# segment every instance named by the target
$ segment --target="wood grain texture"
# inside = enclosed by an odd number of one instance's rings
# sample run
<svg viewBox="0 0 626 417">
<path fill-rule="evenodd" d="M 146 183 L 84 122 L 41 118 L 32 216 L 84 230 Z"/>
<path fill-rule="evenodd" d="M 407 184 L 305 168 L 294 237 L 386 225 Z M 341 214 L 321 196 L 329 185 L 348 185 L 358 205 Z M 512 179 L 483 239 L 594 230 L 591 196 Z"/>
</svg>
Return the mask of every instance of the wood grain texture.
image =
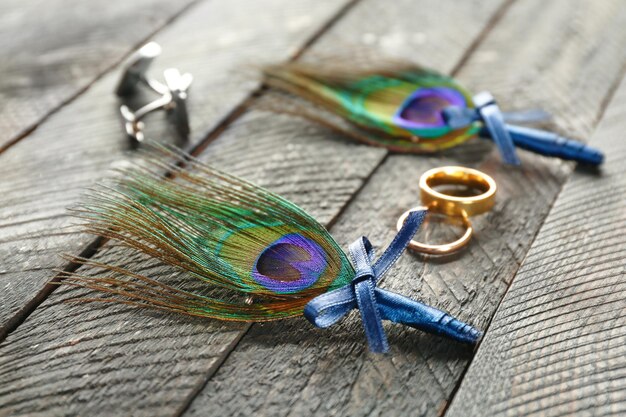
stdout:
<svg viewBox="0 0 626 417">
<path fill-rule="evenodd" d="M 112 73 L 100 80 L 81 97 L 62 109 L 26 139 L 0 156 L 0 174 L 4 180 L 0 184 L 0 293 L 0 338 L 6 325 L 53 275 L 51 268 L 65 266 L 57 254 L 63 251 L 77 254 L 93 237 L 69 234 L 65 226 L 71 223 L 64 209 L 78 200 L 82 189 L 102 176 L 111 163 L 133 157 L 117 113 L 119 104 L 112 91 L 120 74 Z M 195 76 L 189 100 L 192 142 L 199 141 L 249 95 L 259 85 L 258 81 L 238 71 L 261 56 L 278 61 L 287 59 L 339 11 L 346 2 L 301 0 L 295 1 L 273 0 L 262 3 L 239 1 L 213 1 L 204 3 L 160 33 L 156 40 L 162 44 L 164 51 L 153 71 L 156 76 L 161 69 L 175 65 Z M 163 114 L 156 114 L 146 121 L 148 137 L 172 141 L 173 133 L 165 123 Z M 271 24 L 275 17 L 279 23 Z"/>
<path fill-rule="evenodd" d="M 394 325 L 386 326 L 392 348 L 391 355 L 379 356 L 367 353 L 358 316 L 354 313 L 340 324 L 325 330 L 313 329 L 304 319 L 253 326 L 191 405 L 187 415 L 258 415 L 262 416 L 335 415 L 407 415 L 436 416 L 444 411 L 473 353 L 454 343 Z M 488 324 L 572 168 L 570 164 L 522 152 L 523 167 L 519 169 L 504 168 L 489 143 L 474 143 L 438 157 L 389 156 L 332 227 L 331 232 L 344 247 L 364 233 L 381 249 L 393 238 L 396 219 L 403 211 L 419 203 L 417 179 L 428 168 L 449 164 L 459 164 L 476 167 L 492 175 L 499 185 L 498 203 L 493 211 L 473 220 L 478 232 L 468 249 L 457 256 L 446 259 L 423 258 L 413 254 L 404 255 L 386 279 L 384 286 L 442 308 L 481 328 Z M 525 108 L 543 105 L 552 111 L 560 111 L 552 127 L 583 137 L 589 135 L 603 107 L 603 101 L 620 75 L 626 56 L 619 45 L 624 39 L 626 17 L 617 1 L 597 9 L 591 2 L 580 2 L 570 10 L 570 2 L 555 2 L 556 6 L 533 1 L 514 4 L 459 71 L 458 78 L 474 88 L 492 90 L 504 108 Z M 585 60 L 592 51 L 599 51 L 601 43 L 605 49 L 593 60 Z M 525 86 L 523 94 L 515 98 L 508 96 L 521 85 Z M 536 47 L 524 46 L 530 35 Z M 554 52 L 560 48 L 569 52 L 562 54 Z M 527 73 L 536 74 L 537 78 L 529 79 Z M 575 18 L 584 15 L 584 24 Z M 582 102 L 565 107 L 576 99 Z M 459 415 L 467 415 L 461 405 Z M 620 39 L 603 44 L 609 38 Z M 527 35 L 515 37 L 510 33 Z"/>
<path fill-rule="evenodd" d="M 0 349 L 0 403 L 6 415 L 61 414 L 99 415 L 177 415 L 242 335 L 247 326 L 187 318 L 171 314 L 145 312 L 121 305 L 67 304 L 63 302 L 81 291 L 62 289 L 56 291 L 19 327 L 11 333 Z M 217 166 L 282 192 L 319 219 L 329 219 L 342 208 L 385 154 L 383 150 L 342 142 L 335 143 L 324 129 L 307 126 L 306 122 L 260 112 L 243 118 L 207 149 L 203 156 Z M 180 278 L 170 269 L 118 247 L 107 245 L 95 259 L 141 271 L 170 283 L 181 281 L 185 289 L 200 289 L 203 284 Z M 345 161 L 358 156 L 361 166 L 347 165 Z M 296 134 L 305 139 L 298 144 L 292 143 Z M 257 133 L 256 141 L 249 142 L 251 130 Z M 264 125 L 263 134 L 259 133 L 259 124 Z"/>
<path fill-rule="evenodd" d="M 8 0 L 0 5 L 0 101 L 0 149 L 35 127 L 46 117 L 90 85 L 96 79 L 115 65 L 144 40 L 192 4 L 192 0 L 174 2 L 162 0 L 144 0 L 125 2 L 112 2 L 105 0 L 85 2 L 76 2 L 65 0 Z"/>
<path fill-rule="evenodd" d="M 86 414 L 111 414 L 120 410 L 122 414 L 169 414 L 180 411 L 241 335 L 240 329 L 187 322 L 178 317 L 133 312 L 117 306 L 72 309 L 59 302 L 70 294 L 58 292 L 1 346 L 0 373 L 11 376 L 11 383 L 1 386 L 3 408 L 17 414 L 80 412 Z M 372 356 L 364 352 L 362 332 L 355 316 L 329 332 L 313 330 L 303 321 L 252 327 L 251 337 L 246 337 L 192 406 L 193 413 L 268 414 L 375 414 L 390 410 L 402 414 L 434 415 L 450 393 L 471 353 L 458 346 L 399 327 L 388 328 L 395 352 L 389 357 Z M 480 234 L 470 250 L 447 264 L 423 263 L 407 254 L 384 285 L 443 307 L 480 326 L 488 320 L 526 250 L 571 166 L 524 154 L 525 169 L 515 172 L 502 168 L 492 153 L 484 161 L 480 155 L 490 146 L 474 144 L 440 158 L 390 157 L 337 222 L 333 232 L 343 245 L 365 232 L 378 244 L 389 240 L 396 215 L 416 202 L 416 178 L 426 167 L 452 162 L 481 167 L 496 177 L 504 191 L 496 211 L 475 221 Z M 255 158 L 237 162 L 224 152 L 223 167 L 235 167 L 250 178 L 274 186 L 309 209 L 308 196 L 296 190 L 289 191 L 286 172 L 306 180 L 311 165 L 303 171 L 282 171 L 281 154 L 261 167 Z M 590 86 L 561 85 L 558 99 L 567 102 L 567 93 L 580 98 L 585 88 L 603 88 L 607 93 L 611 81 L 608 75 L 604 81 L 588 80 Z M 470 59 L 468 72 L 460 71 L 463 78 L 475 87 L 490 87 L 488 78 L 500 65 L 488 74 Z M 295 140 L 296 131 L 287 126 L 298 122 L 297 131 L 312 129 L 305 123 L 288 120 L 278 131 L 286 131 L 280 152 Z M 340 155 L 342 169 L 360 156 L 361 146 L 342 144 L 350 148 Z M 549 21 L 533 27 L 535 9 L 514 16 L 526 16 L 525 28 L 548 31 Z M 231 145 L 226 136 L 210 147 L 209 160 L 220 161 L 219 147 Z M 613 59 L 599 62 L 619 73 L 620 50 L 613 44 Z M 554 54 L 542 54 L 526 64 L 531 67 L 555 60 Z M 585 34 L 581 50 L 594 47 L 595 38 L 592 31 Z M 509 68 L 512 85 L 517 83 L 526 68 Z M 583 105 L 586 112 L 600 111 L 602 99 Z M 251 114 L 247 132 L 256 132 L 259 115 Z M 103 255 L 119 260 L 129 255 L 109 249 Z M 540 88 L 530 95 L 536 100 L 547 100 Z M 295 159 L 308 148 L 298 148 L 287 156 Z M 323 219 L 333 218 L 332 210 L 318 212 Z M 513 60 L 514 49 L 498 59 Z M 324 143 L 332 156 L 336 142 Z M 515 239 L 511 245 L 501 239 L 501 234 Z M 329 201 L 336 191 L 320 193 Z M 251 136 L 233 136 L 248 144 Z M 580 57 L 568 55 L 563 66 Z M 319 177 L 331 182 L 334 177 L 326 173 Z M 549 77 L 560 69 L 547 69 L 545 75 Z M 573 111 L 563 120 L 575 120 Z M 339 168 L 329 163 L 328 173 Z M 350 167 L 345 173 L 362 171 Z M 380 150 L 372 159 L 380 161 Z M 276 169 L 283 175 L 271 177 Z M 384 12 L 372 12 L 374 19 Z M 506 15 L 504 21 L 516 20 Z"/>
<path fill-rule="evenodd" d="M 222 325 L 207 321 L 141 312 L 119 305 L 105 306 L 90 304 L 77 306 L 61 303 L 76 291 L 57 290 L 0 346 L 0 373 L 8 379 L 0 387 L 0 401 L 7 413 L 18 415 L 75 413 L 105 415 L 113 413 L 140 415 L 171 415 L 179 412 L 220 364 L 247 327 Z M 384 157 L 385 150 L 354 144 L 300 119 L 252 111 L 224 133 L 202 155 L 203 159 L 279 192 L 300 205 L 325 224 L 333 220 Z M 97 259 L 124 264 L 132 263 L 135 268 L 148 268 L 128 252 L 107 246 Z M 170 270 L 153 269 L 152 276 L 175 280 Z M 454 67 L 454 60 L 447 56 L 441 65 L 448 68 Z M 442 26 L 432 25 L 432 35 L 441 34 Z M 466 30 L 475 33 L 479 30 L 468 23 Z M 456 57 L 461 56 L 464 47 L 457 47 Z"/>
<path fill-rule="evenodd" d="M 237 334 L 239 326 L 161 314 L 140 313 L 142 327 L 135 326 L 139 314 L 132 309 L 106 304 L 91 304 L 89 309 L 83 304 L 62 303 L 67 297 L 81 295 L 84 291 L 61 288 L 32 316 L 39 326 L 33 327 L 27 323 L 10 335 L 11 341 L 3 345 L 4 352 L 0 361 L 0 416 L 99 415 L 169 416 L 177 414 L 185 404 L 185 396 L 194 390 L 197 382 L 215 362 L 215 358 Z M 153 261 L 132 256 L 124 250 L 124 265 L 131 265 L 146 274 L 172 273 Z M 119 261 L 121 249 L 110 247 L 101 253 L 102 261 L 114 256 Z M 197 335 L 211 334 L 220 328 L 219 334 L 211 338 L 202 338 Z M 111 344 L 110 335 L 115 335 L 116 342 Z"/>
<path fill-rule="evenodd" d="M 607 159 L 598 176 L 576 171 L 565 185 L 548 216 L 493 320 L 489 330 L 446 416 L 490 415 L 497 416 L 617 416 L 626 414 L 626 328 L 624 324 L 626 309 L 624 275 L 626 271 L 626 201 L 623 194 L 626 189 L 626 148 L 622 134 L 626 126 L 626 81 L 620 87 L 591 141 L 593 145 L 607 150 Z"/>
</svg>

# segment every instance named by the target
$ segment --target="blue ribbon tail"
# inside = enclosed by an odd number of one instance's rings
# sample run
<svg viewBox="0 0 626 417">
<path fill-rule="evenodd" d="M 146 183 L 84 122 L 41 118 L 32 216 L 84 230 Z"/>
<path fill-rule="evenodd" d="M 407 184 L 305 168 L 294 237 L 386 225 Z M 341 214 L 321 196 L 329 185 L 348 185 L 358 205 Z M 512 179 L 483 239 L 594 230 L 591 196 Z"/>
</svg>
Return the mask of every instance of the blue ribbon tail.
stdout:
<svg viewBox="0 0 626 417">
<path fill-rule="evenodd" d="M 455 318 L 449 314 L 443 311 L 395 293 L 376 288 L 376 298 L 378 302 L 382 318 L 397 323 L 406 325 L 426 332 L 435 334 L 455 340 L 462 343 L 471 344 L 476 344 L 482 336 L 482 333 L 471 326 Z"/>
<path fill-rule="evenodd" d="M 604 159 L 604 154 L 598 149 L 588 146 L 581 142 L 565 138 L 554 133 L 544 131 L 525 127 L 510 125 L 506 126 L 516 146 L 542 155 L 560 158 L 566 160 L 571 160 L 592 165 L 599 165 L 603 163 Z"/>
<path fill-rule="evenodd" d="M 506 164 L 515 165 L 519 165 L 522 163 L 516 153 L 513 140 L 507 129 L 503 116 L 493 97 L 490 93 L 484 92 L 474 96 L 474 102 L 485 125 L 485 129 L 496 144 L 503 160 Z"/>
<path fill-rule="evenodd" d="M 363 279 L 354 283 L 354 289 L 361 318 L 370 350 L 375 353 L 387 353 L 389 350 L 387 339 L 383 328 L 381 316 L 375 293 L 375 285 L 373 277 L 370 276 L 368 279 Z"/>
<path fill-rule="evenodd" d="M 548 112 L 542 109 L 536 108 L 534 109 L 530 109 L 506 112 L 502 112 L 505 123 L 517 123 L 522 124 L 535 123 L 546 122 L 552 119 L 552 115 Z"/>
<path fill-rule="evenodd" d="M 371 351 L 377 353 L 386 353 L 389 349 L 380 314 L 375 294 L 376 284 L 376 276 L 372 264 L 373 248 L 369 240 L 365 237 L 361 237 L 350 245 L 349 250 L 355 269 L 355 277 L 352 282 L 353 289 L 362 321 L 363 326 L 369 346 Z"/>
</svg>

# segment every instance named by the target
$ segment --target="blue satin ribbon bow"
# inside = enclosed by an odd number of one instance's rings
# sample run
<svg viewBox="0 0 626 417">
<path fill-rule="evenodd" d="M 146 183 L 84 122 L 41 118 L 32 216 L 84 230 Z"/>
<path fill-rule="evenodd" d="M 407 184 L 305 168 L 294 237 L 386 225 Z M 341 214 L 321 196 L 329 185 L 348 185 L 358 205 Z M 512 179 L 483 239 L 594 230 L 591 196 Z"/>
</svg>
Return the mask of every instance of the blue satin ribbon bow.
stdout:
<svg viewBox="0 0 626 417">
<path fill-rule="evenodd" d="M 515 151 L 516 146 L 543 155 L 594 165 L 601 165 L 605 157 L 601 151 L 577 141 L 565 138 L 550 132 L 507 124 L 506 120 L 491 94 L 484 92 L 473 97 L 475 108 L 465 108 L 453 106 L 444 109 L 442 113 L 449 127 L 457 129 L 467 126 L 477 121 L 483 122 L 484 126 L 480 132 L 480 136 L 493 140 L 496 144 L 505 163 L 519 166 L 520 161 Z"/>
<path fill-rule="evenodd" d="M 355 269 L 355 276 L 350 284 L 316 297 L 307 304 L 304 310 L 305 317 L 315 325 L 322 328 L 329 327 L 337 322 L 353 309 L 357 308 L 360 312 L 362 322 L 371 352 L 388 353 L 389 347 L 382 323 L 382 319 L 410 326 L 427 332 L 445 336 L 463 343 L 474 344 L 479 340 L 482 334 L 471 326 L 454 318 L 447 313 L 401 295 L 375 287 L 381 278 L 397 260 L 421 225 L 426 214 L 425 210 L 410 212 L 403 226 L 385 252 L 372 265 L 373 251 L 372 245 L 366 237 L 362 237 L 350 245 L 349 250 Z"/>
</svg>

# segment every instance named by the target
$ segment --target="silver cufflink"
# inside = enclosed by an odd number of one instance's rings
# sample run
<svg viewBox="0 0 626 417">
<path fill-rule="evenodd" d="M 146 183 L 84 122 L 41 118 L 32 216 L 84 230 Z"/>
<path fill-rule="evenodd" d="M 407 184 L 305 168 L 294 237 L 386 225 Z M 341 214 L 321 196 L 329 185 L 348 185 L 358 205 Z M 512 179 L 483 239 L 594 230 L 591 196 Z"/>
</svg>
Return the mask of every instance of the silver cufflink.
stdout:
<svg viewBox="0 0 626 417">
<path fill-rule="evenodd" d="M 193 79 L 190 73 L 181 74 L 177 68 L 171 68 L 164 71 L 164 83 L 147 77 L 146 73 L 155 58 L 161 54 L 161 46 L 154 42 L 150 42 L 134 53 L 130 58 L 115 91 L 116 95 L 122 98 L 127 98 L 135 94 L 141 85 L 157 93 L 160 97 L 134 111 L 126 105 L 122 105 L 120 109 L 126 132 L 132 140 L 138 143 L 144 141 L 144 125 L 141 120 L 148 114 L 158 110 L 165 110 L 168 117 L 174 125 L 177 131 L 183 138 L 187 138 L 190 132 L 186 102 L 188 89 Z"/>
</svg>

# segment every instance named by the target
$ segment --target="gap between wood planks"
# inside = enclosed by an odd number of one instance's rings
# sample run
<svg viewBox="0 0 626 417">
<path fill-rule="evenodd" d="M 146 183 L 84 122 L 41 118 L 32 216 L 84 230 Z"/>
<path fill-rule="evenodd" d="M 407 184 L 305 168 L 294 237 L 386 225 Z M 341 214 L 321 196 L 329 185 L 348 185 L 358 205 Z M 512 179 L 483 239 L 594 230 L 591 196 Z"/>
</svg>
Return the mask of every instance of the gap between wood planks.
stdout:
<svg viewBox="0 0 626 417">
<path fill-rule="evenodd" d="M 596 118 L 595 129 L 602 119 L 619 86 L 624 78 L 626 78 L 626 63 L 624 63 L 620 71 L 618 76 L 614 79 L 608 92 L 601 102 Z M 475 349 L 474 353 L 468 361 L 459 378 L 448 399 L 441 408 L 438 414 L 440 416 L 445 416 L 464 379 L 467 372 L 476 356 L 476 354 L 482 343 L 482 338 Z M 530 251 L 529 249 L 524 255 L 523 259 L 519 262 L 511 280 L 498 303 L 496 308 L 486 324 L 483 334 L 487 334 L 497 311 L 499 310 L 515 279 L 519 270 L 526 260 Z M 549 214 L 562 193 L 567 180 L 564 181 L 552 202 L 551 202 L 547 212 Z M 541 227 L 536 230 L 531 240 L 529 248 L 531 247 L 539 234 Z M 507 3 L 508 7 L 516 0 L 512 0 Z M 464 61 L 470 55 L 465 55 L 462 60 Z M 570 172 L 570 177 L 578 167 Z M 458 66 L 454 70 L 455 72 L 462 67 Z M 582 166 L 581 169 L 594 169 Z M 576 164 L 573 162 L 569 162 L 571 165 Z"/>
<path fill-rule="evenodd" d="M 9 319 L 6 326 L 0 332 L 0 343 L 4 341 L 8 335 L 21 325 L 56 288 L 66 274 L 77 270 L 81 265 L 71 261 L 43 287 L 40 291 Z M 222 119 L 204 138 L 185 150 L 189 155 L 196 156 L 203 152 L 209 144 L 218 138 L 227 128 L 231 124 L 244 114 L 247 110 L 266 89 L 262 84 Z M 290 61 L 296 60 L 330 28 L 348 12 L 359 0 L 350 0 L 339 11 L 326 22 L 290 57 Z M 50 112 L 37 125 L 38 125 L 89 89 L 94 83 L 112 70 L 116 70 L 123 61 L 123 59 L 99 75 L 85 88 L 61 105 Z M 108 239 L 97 237 L 80 252 L 79 256 L 85 258 L 92 258 Z M 202 0 L 197 0 L 187 6 L 137 45 L 139 47 L 183 14 L 193 6 L 199 4 Z M 0 154 L 9 147 L 0 148 Z M 124 59 L 135 51 L 133 49 Z M 17 143 L 19 140 L 9 142 L 13 144 Z M 178 162 L 184 165 L 184 160 Z M 35 127 L 28 132 L 31 132 L 37 128 Z"/>
<path fill-rule="evenodd" d="M 112 71 L 117 69 L 131 54 L 161 31 L 198 4 L 205 0 L 194 0 L 186 5 L 171 16 L 162 24 L 134 45 L 131 46 L 127 53 L 122 55 L 118 60 L 114 61 L 107 67 L 98 74 L 84 86 L 80 88 L 73 94 L 62 101 L 55 107 L 52 108 L 45 114 L 29 126 L 25 127 L 21 132 L 0 146 L 0 155 L 23 139 L 27 137 L 33 132 L 42 124 L 64 107 L 72 102 L 92 87 L 97 82 Z M 4 340 L 5 335 L 0 332 L 0 341 Z"/>
</svg>

